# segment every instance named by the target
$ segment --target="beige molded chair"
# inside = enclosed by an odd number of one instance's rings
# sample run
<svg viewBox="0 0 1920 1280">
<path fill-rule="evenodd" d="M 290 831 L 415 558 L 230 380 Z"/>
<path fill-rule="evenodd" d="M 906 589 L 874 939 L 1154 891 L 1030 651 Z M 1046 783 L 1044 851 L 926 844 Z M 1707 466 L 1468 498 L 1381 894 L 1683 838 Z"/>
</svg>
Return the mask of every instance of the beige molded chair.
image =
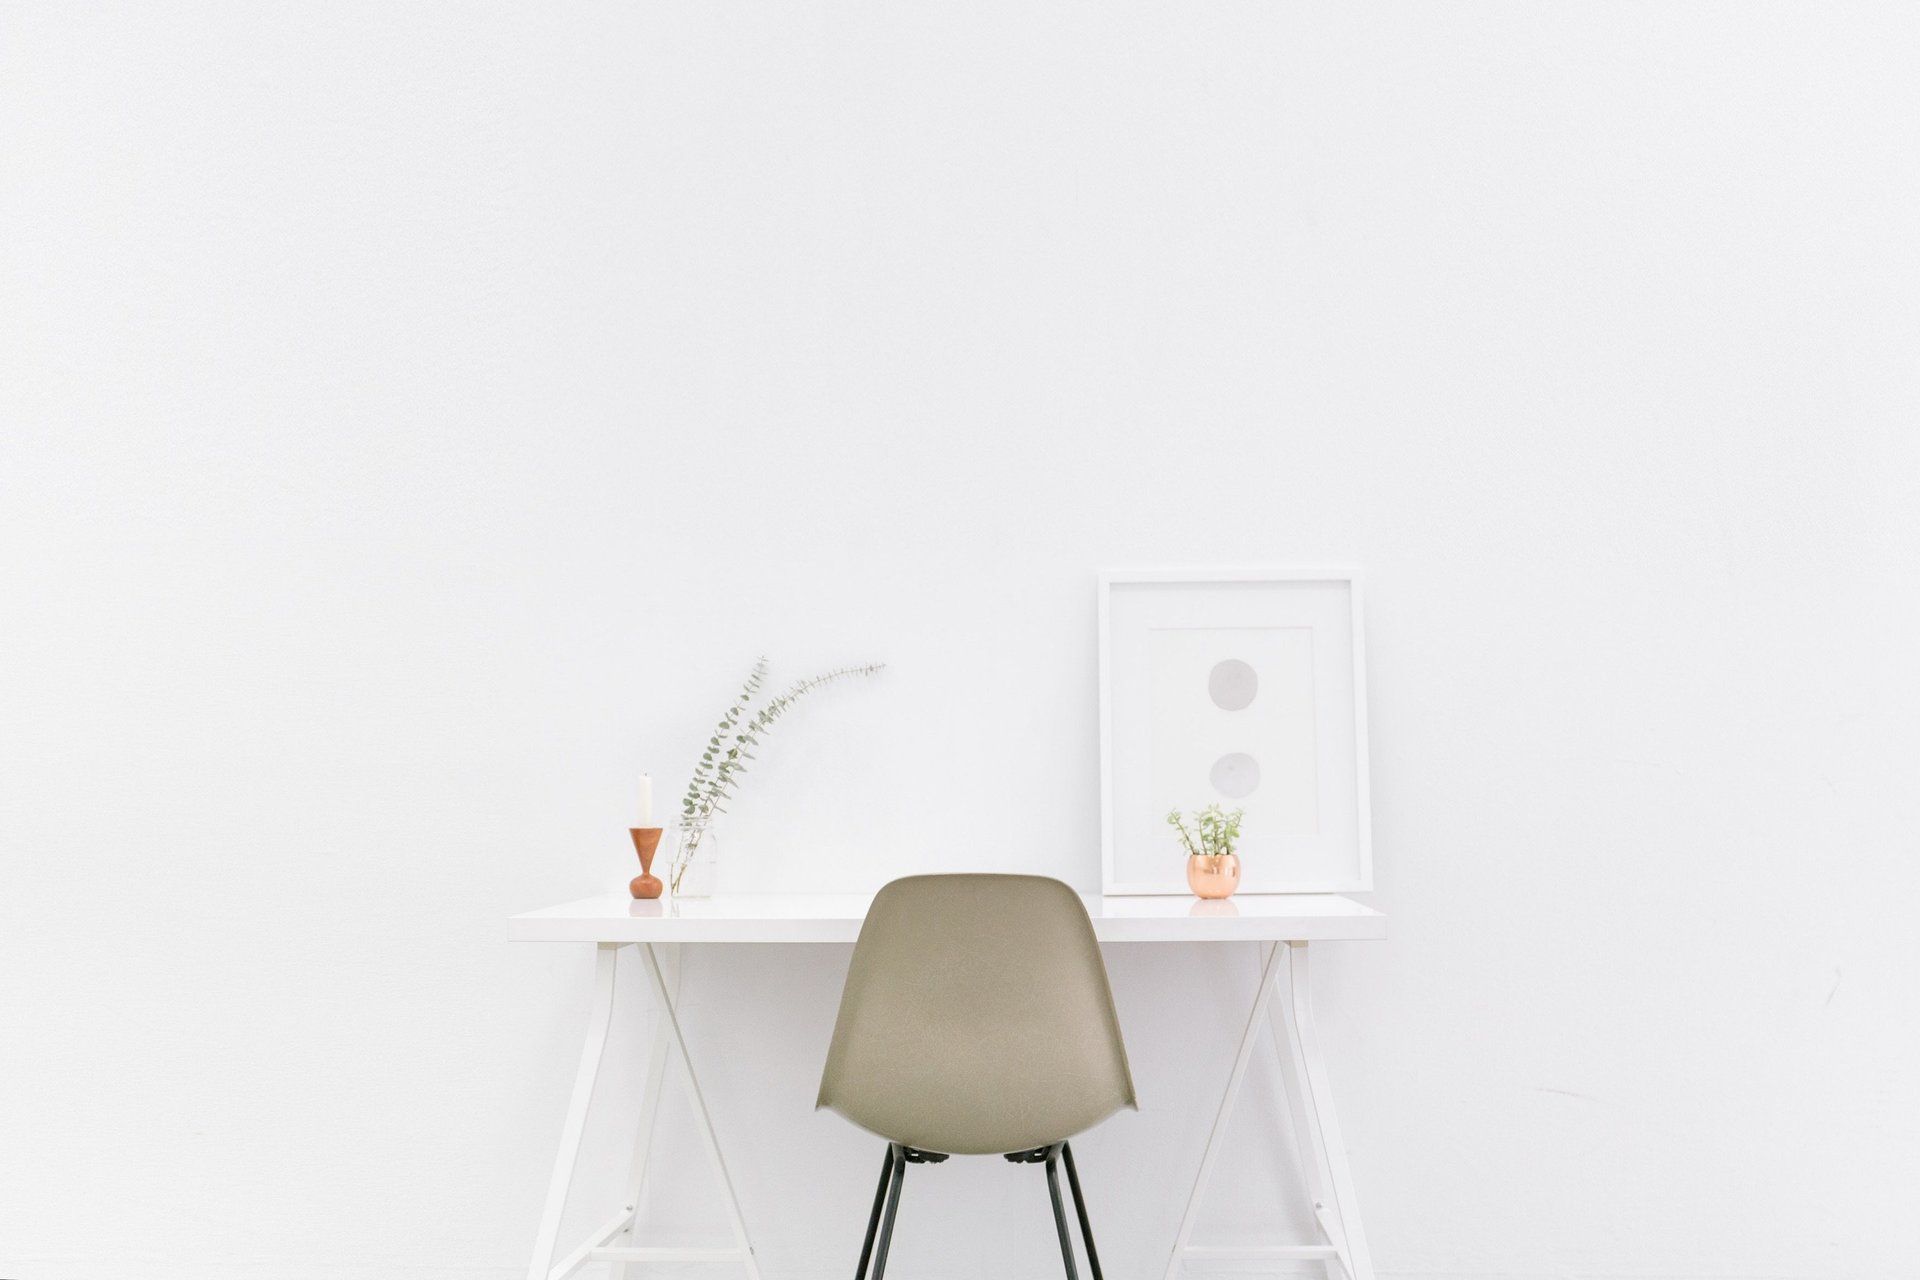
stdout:
<svg viewBox="0 0 1920 1280">
<path fill-rule="evenodd" d="M 817 1101 L 889 1142 L 856 1276 L 882 1280 L 907 1163 L 938 1163 L 955 1154 L 1000 1154 L 1013 1163 L 1044 1163 L 1067 1276 L 1076 1280 L 1073 1250 L 1060 1193 L 1058 1166 L 1064 1161 L 1093 1280 L 1102 1280 L 1091 1228 L 1068 1139 L 1136 1101 L 1107 977 L 1090 921 L 1078 896 L 1062 882 L 1035 876 L 963 874 L 910 877 L 892 882 L 875 897 L 856 945 Z"/>
</svg>

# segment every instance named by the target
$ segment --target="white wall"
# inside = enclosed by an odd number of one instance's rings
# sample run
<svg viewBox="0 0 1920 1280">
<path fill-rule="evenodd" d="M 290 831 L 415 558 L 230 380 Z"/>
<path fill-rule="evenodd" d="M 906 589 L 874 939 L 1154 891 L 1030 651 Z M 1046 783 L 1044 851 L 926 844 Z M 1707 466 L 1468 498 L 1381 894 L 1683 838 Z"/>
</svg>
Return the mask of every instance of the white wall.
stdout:
<svg viewBox="0 0 1920 1280">
<path fill-rule="evenodd" d="M 862 889 L 913 869 L 1031 869 L 1097 885 L 1094 568 L 1349 559 L 1369 565 L 1377 867 L 1393 940 L 1326 956 L 1323 1015 L 1378 1263 L 1389 1277 L 1910 1277 L 1917 1267 L 1920 677 L 1915 660 L 1920 303 L 1920 16 L 1911 6 L 985 3 L 9 5 L 0 16 L 0 573 L 0 1274 L 32 1280 L 515 1277 L 524 1267 L 585 1006 L 586 954 L 503 942 L 505 915 L 623 882 L 629 778 L 647 765 L 671 788 L 757 651 L 794 676 L 842 659 L 886 659 L 884 679 L 823 695 L 783 727 L 724 834 L 736 885 Z M 872 1142 L 808 1108 L 846 953 L 756 949 L 695 956 L 688 1013 L 772 1280 L 846 1274 L 878 1160 Z M 1155 1277 L 1252 977 L 1250 956 L 1114 949 L 1110 961 L 1148 1109 L 1091 1135 L 1083 1157 L 1115 1280 Z M 916 1175 L 895 1261 L 902 1277 L 1054 1274 L 1038 1177 L 979 1162 Z M 1293 1174 L 1255 1141 L 1230 1152 L 1206 1234 L 1248 1237 Z M 696 1147 L 674 1128 L 669 1199 L 712 1226 Z M 1284 1124 L 1263 1098 L 1247 1132 L 1278 1141 Z M 613 1050 L 634 1071 L 636 1016 Z"/>
</svg>

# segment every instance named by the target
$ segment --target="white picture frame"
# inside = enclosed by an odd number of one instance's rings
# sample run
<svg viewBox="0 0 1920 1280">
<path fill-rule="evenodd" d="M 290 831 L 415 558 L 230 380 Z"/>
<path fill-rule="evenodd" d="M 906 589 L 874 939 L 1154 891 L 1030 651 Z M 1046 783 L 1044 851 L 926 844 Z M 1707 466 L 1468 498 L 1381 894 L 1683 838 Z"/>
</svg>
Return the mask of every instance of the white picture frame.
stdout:
<svg viewBox="0 0 1920 1280">
<path fill-rule="evenodd" d="M 1248 809 L 1240 844 L 1243 893 L 1367 892 L 1373 889 L 1361 574 L 1353 567 L 1101 571 L 1098 582 L 1103 894 L 1114 896 L 1187 894 L 1184 854 L 1165 816 L 1169 808 L 1198 809 L 1211 802 Z"/>
</svg>

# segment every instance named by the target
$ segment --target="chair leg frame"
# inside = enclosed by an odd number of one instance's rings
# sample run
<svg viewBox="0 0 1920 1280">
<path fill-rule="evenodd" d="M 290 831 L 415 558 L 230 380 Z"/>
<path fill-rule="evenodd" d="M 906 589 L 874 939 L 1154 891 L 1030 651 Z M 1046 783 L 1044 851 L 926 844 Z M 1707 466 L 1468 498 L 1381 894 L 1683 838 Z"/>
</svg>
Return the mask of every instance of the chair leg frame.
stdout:
<svg viewBox="0 0 1920 1280">
<path fill-rule="evenodd" d="M 874 1249 L 883 1211 L 893 1176 L 894 1157 L 893 1146 L 889 1144 L 884 1154 L 882 1167 L 856 1272 L 856 1280 L 865 1280 Z"/>
<path fill-rule="evenodd" d="M 906 1150 L 898 1144 L 889 1144 L 888 1151 L 889 1172 L 886 1184 L 884 1212 L 877 1197 L 875 1208 L 879 1213 L 877 1245 L 873 1257 L 873 1280 L 883 1280 L 904 1179 L 905 1168 L 908 1162 Z M 864 1251 L 858 1280 L 864 1280 L 867 1259 Z M 872 1235 L 872 1224 L 870 1224 L 870 1239 Z"/>
<path fill-rule="evenodd" d="M 1064 1141 L 1061 1145 L 1061 1152 L 1083 1239 L 1092 1280 L 1103 1280 L 1088 1211 L 1070 1144 Z"/>
<path fill-rule="evenodd" d="M 1103 1280 L 1087 1206 L 1069 1142 L 1065 1142 L 1005 1156 L 1014 1163 L 1044 1163 L 1052 1211 L 1067 1280 L 1078 1280 L 1073 1244 L 1060 1186 L 1060 1170 L 1063 1165 L 1085 1249 L 1091 1280 Z M 913 1150 L 896 1143 L 888 1143 L 856 1271 L 856 1280 L 868 1280 L 870 1264 L 873 1280 L 883 1280 L 906 1167 L 909 1163 L 940 1163 L 948 1158 L 943 1154 Z"/>
<path fill-rule="evenodd" d="M 1060 1189 L 1059 1168 L 1059 1146 L 1049 1149 L 1045 1162 L 1045 1169 L 1054 1220 L 1059 1240 L 1067 1280 L 1078 1280 L 1071 1237 L 1066 1218 Z"/>
</svg>

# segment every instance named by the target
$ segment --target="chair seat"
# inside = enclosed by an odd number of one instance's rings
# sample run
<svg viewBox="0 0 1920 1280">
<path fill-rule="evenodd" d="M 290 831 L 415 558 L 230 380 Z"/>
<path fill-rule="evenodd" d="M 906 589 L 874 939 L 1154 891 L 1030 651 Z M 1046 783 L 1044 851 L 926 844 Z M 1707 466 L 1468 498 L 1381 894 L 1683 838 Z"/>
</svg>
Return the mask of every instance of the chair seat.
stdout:
<svg viewBox="0 0 1920 1280">
<path fill-rule="evenodd" d="M 1000 875 L 913 876 L 890 884 L 875 898 L 857 944 L 818 1100 L 864 1129 L 904 1147 L 955 1154 L 1002 1154 L 1042 1148 L 1070 1138 L 1136 1102 L 1099 948 L 1081 901 L 1064 883 L 1039 877 Z"/>
</svg>

